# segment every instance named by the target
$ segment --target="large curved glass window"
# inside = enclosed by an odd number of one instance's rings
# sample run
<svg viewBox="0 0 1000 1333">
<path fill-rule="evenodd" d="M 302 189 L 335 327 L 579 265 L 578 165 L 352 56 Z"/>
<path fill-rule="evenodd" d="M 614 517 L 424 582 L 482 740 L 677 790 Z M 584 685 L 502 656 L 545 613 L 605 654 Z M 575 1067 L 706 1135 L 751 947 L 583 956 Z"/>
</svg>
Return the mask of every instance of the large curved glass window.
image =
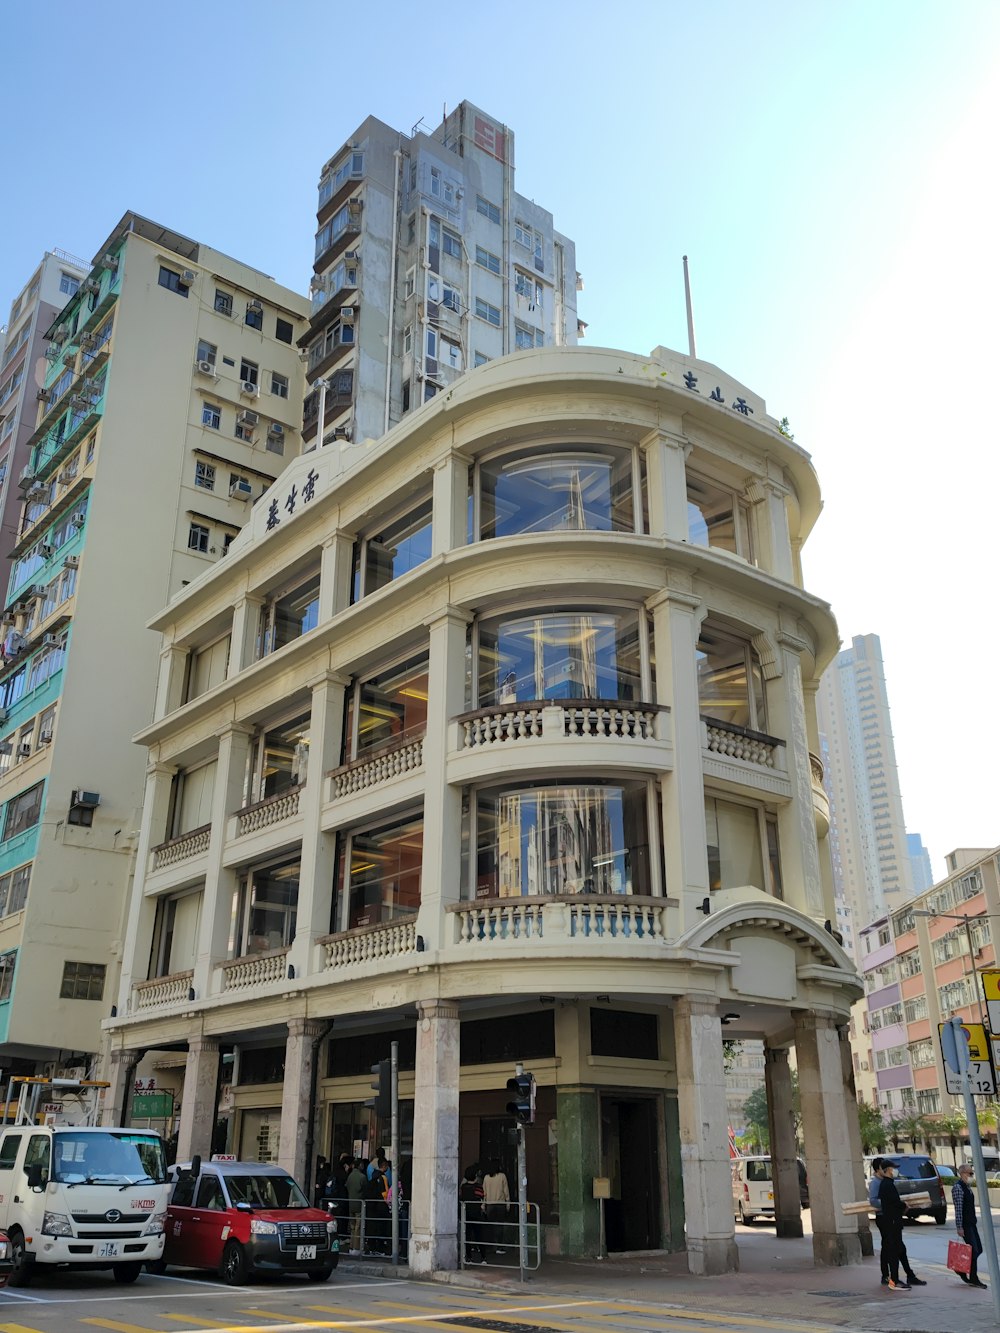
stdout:
<svg viewBox="0 0 1000 1333">
<path fill-rule="evenodd" d="M 479 468 L 479 539 L 543 532 L 566 531 L 636 531 L 633 479 L 633 455 L 630 449 L 596 448 L 567 451 L 521 451 L 482 462 Z"/>
<path fill-rule="evenodd" d="M 476 898 L 531 896 L 580 893 L 617 894 L 647 894 L 651 893 L 646 785 L 637 783 L 624 785 L 559 785 L 477 793 L 473 808 L 475 859 L 473 894 Z"/>
<path fill-rule="evenodd" d="M 696 652 L 700 713 L 704 717 L 766 733 L 767 719 L 766 715 L 764 681 L 757 654 L 748 641 L 710 622 L 705 622 L 699 639 Z"/>
<path fill-rule="evenodd" d="M 478 625 L 478 707 L 486 708 L 517 702 L 550 699 L 605 699 L 638 701 L 643 698 L 639 618 L 634 611 L 567 611 L 553 613 L 517 614 L 485 620 Z"/>
</svg>

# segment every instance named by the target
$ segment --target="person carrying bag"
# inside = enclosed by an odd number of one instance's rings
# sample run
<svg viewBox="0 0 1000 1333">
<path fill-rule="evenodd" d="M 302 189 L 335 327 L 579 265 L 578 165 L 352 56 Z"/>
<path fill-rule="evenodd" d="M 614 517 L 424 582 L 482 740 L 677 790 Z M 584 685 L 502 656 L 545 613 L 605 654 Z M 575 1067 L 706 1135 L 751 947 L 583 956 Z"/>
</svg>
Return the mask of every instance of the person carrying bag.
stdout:
<svg viewBox="0 0 1000 1333">
<path fill-rule="evenodd" d="M 975 1197 L 969 1183 L 973 1175 L 972 1166 L 964 1165 L 958 1168 L 958 1179 L 953 1188 L 953 1202 L 957 1234 L 970 1249 L 970 1260 L 967 1273 L 956 1266 L 954 1270 L 967 1285 L 985 1289 L 987 1284 L 980 1281 L 977 1271 L 977 1259 L 983 1248 L 978 1229 Z M 949 1246 L 949 1267 L 951 1267 L 951 1246 Z"/>
</svg>

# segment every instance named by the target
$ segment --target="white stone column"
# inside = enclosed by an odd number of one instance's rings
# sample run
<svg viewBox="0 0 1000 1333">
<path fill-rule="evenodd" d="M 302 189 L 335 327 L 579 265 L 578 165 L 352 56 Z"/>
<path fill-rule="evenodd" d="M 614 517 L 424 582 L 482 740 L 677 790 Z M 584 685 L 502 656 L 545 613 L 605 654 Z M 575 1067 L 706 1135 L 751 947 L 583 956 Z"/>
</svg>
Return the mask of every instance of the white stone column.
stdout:
<svg viewBox="0 0 1000 1333">
<path fill-rule="evenodd" d="M 856 1165 L 853 1156 L 850 1116 L 857 1120 L 856 1104 L 849 1106 L 845 1091 L 839 1033 L 833 1019 L 800 1010 L 794 1014 L 796 1058 L 799 1082 L 802 1129 L 809 1180 L 814 1262 L 825 1265 L 844 1265 L 860 1261 L 861 1256 L 856 1217 L 843 1215 L 841 1205 L 854 1199 Z"/>
<path fill-rule="evenodd" d="M 792 794 L 792 802 L 780 804 L 778 811 L 778 826 L 784 900 L 821 924 L 829 916 L 825 909 L 813 804 L 809 741 L 804 702 L 800 656 L 809 647 L 802 639 L 780 630 L 776 636 L 779 673 L 767 681 L 768 726 L 771 734 L 785 741 L 785 761 Z"/>
<path fill-rule="evenodd" d="M 177 1162 L 189 1161 L 197 1152 L 206 1160 L 210 1157 L 216 1118 L 216 1099 L 220 1059 L 218 1041 L 212 1038 L 192 1037 L 188 1042 L 183 1094 L 178 1129 Z"/>
<path fill-rule="evenodd" d="M 320 586 L 318 616 L 318 624 L 327 621 L 350 605 L 353 556 L 353 535 L 337 530 L 324 541 L 321 554 Z"/>
<path fill-rule="evenodd" d="M 867 1192 L 867 1181 L 865 1175 L 863 1159 L 864 1153 L 857 1107 L 857 1094 L 852 1053 L 849 1035 L 849 1026 L 845 1023 L 837 1026 L 843 1083 L 848 1108 L 847 1127 L 850 1139 L 850 1151 L 853 1168 L 853 1198 L 862 1200 Z M 861 1214 L 856 1219 L 862 1257 L 871 1256 L 875 1251 L 868 1214 Z"/>
<path fill-rule="evenodd" d="M 466 629 L 470 616 L 459 608 L 448 606 L 430 622 L 427 722 L 423 745 L 424 796 L 421 901 L 416 927 L 428 951 L 440 948 L 445 941 L 445 905 L 459 900 L 461 893 L 461 791 L 447 782 L 447 756 L 450 742 L 455 741 L 458 725 L 451 720 L 463 711 L 465 698 L 465 655 Z"/>
<path fill-rule="evenodd" d="M 154 719 L 159 720 L 182 705 L 187 670 L 190 653 L 188 649 L 172 645 L 168 645 L 161 649 L 156 694 L 154 708 Z"/>
<path fill-rule="evenodd" d="M 755 518 L 754 529 L 756 563 L 761 569 L 787 582 L 796 582 L 793 564 L 786 505 L 789 489 L 778 476 L 769 475 L 764 477 L 752 476 L 745 482 L 745 494 L 752 504 Z M 777 464 L 771 464 L 774 469 L 781 471 Z"/>
<path fill-rule="evenodd" d="M 314 1177 L 313 1163 L 306 1160 L 307 1145 L 312 1141 L 311 1122 L 314 1111 L 312 1104 L 312 1081 L 314 1062 L 318 1054 L 316 1043 L 329 1025 L 324 1021 L 301 1018 L 288 1019 L 278 1162 L 309 1191 Z"/>
<path fill-rule="evenodd" d="M 701 1275 L 712 1275 L 739 1269 L 739 1255 L 735 1240 L 726 1104 L 726 1084 L 720 1019 L 717 1003 L 682 996 L 674 1004 L 674 1025 L 685 1220 L 689 1272 Z"/>
<path fill-rule="evenodd" d="M 348 678 L 327 670 L 309 683 L 311 691 L 310 738 L 306 784 L 300 796 L 303 831 L 296 932 L 288 960 L 297 977 L 310 974 L 318 966 L 313 952 L 317 940 L 330 932 L 331 908 L 335 862 L 336 834 L 321 829 L 321 815 L 327 783 L 326 774 L 339 764 L 342 740 L 345 694 Z"/>
<path fill-rule="evenodd" d="M 447 455 L 435 463 L 433 478 L 432 555 L 439 555 L 466 545 L 468 532 L 468 489 L 469 459 L 457 450 L 451 449 Z"/>
<path fill-rule="evenodd" d="M 237 874 L 222 864 L 230 816 L 242 803 L 252 728 L 234 722 L 219 732 L 218 759 L 211 811 L 211 833 L 207 855 L 206 878 L 192 983 L 197 999 L 202 1000 L 210 993 L 213 969 L 226 954 L 232 914 L 233 896 L 237 880 Z"/>
<path fill-rule="evenodd" d="M 122 1048 L 111 1049 L 109 1056 L 110 1067 L 107 1075 L 109 1087 L 105 1089 L 100 1118 L 102 1126 L 122 1126 L 126 1124 L 126 1103 L 131 1101 L 131 1092 L 136 1068 L 141 1057 L 140 1051 Z"/>
<path fill-rule="evenodd" d="M 664 536 L 677 541 L 687 541 L 689 534 L 687 506 L 686 460 L 692 445 L 682 434 L 660 428 L 651 432 L 640 441 L 640 448 L 645 451 L 650 533 L 655 536 Z"/>
<path fill-rule="evenodd" d="M 701 920 L 700 908 L 710 891 L 707 849 L 702 758 L 702 724 L 700 718 L 696 658 L 696 648 L 705 607 L 692 592 L 668 588 L 647 600 L 653 615 L 656 668 L 656 702 L 670 706 L 669 724 L 673 735 L 674 770 L 662 777 L 663 854 L 666 871 L 665 893 L 680 898 L 679 935 Z"/>
<path fill-rule="evenodd" d="M 119 981 L 118 1008 L 122 1016 L 129 1012 L 132 983 L 146 978 L 150 958 L 157 900 L 144 897 L 141 890 L 144 879 L 150 868 L 152 847 L 166 840 L 169 832 L 168 823 L 174 780 L 178 770 L 176 765 L 153 763 L 147 766 L 140 832 L 136 853 L 134 889 L 129 898 L 125 934 L 126 947 L 122 949 L 122 964 Z"/>
<path fill-rule="evenodd" d="M 791 1076 L 787 1048 L 764 1046 L 765 1076 L 775 1209 L 776 1233 L 777 1237 L 799 1237 L 803 1236 Z"/>
<path fill-rule="evenodd" d="M 227 669 L 227 678 L 231 678 L 253 663 L 260 625 L 260 615 L 265 599 L 257 595 L 245 594 L 234 605 L 229 658 Z"/>
<path fill-rule="evenodd" d="M 460 1028 L 458 1004 L 450 1001 L 434 1000 L 418 1003 L 415 1071 L 413 1169 L 409 1263 L 414 1274 L 458 1268 L 459 1104 L 459 1044 Z"/>
</svg>

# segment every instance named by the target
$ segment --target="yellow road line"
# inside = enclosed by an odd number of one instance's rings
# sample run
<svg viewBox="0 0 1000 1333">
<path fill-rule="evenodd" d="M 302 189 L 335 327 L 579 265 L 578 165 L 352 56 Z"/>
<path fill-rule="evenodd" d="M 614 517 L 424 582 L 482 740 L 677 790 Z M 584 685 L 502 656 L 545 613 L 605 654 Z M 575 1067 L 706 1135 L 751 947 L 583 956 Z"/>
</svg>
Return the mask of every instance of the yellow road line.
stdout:
<svg viewBox="0 0 1000 1333">
<path fill-rule="evenodd" d="M 293 1322 L 321 1327 L 328 1327 L 330 1322 L 303 1318 L 299 1316 L 291 1316 L 289 1312 L 279 1313 L 271 1312 L 255 1307 L 249 1310 L 237 1310 L 235 1314 L 251 1317 L 259 1317 L 276 1320 L 284 1323 Z"/>
<path fill-rule="evenodd" d="M 337 1319 L 328 1321 L 296 1320 L 293 1316 L 281 1315 L 287 1322 L 274 1328 L 273 1333 L 285 1333 L 302 1327 L 376 1329 L 387 1325 L 404 1324 L 417 1324 L 428 1321 L 424 1315 Z M 544 1313 L 554 1310 L 607 1306 L 610 1302 L 599 1300 L 576 1300 L 544 1305 L 501 1307 L 496 1309 L 482 1308 L 452 1312 L 435 1322 L 451 1323 L 462 1318 L 479 1317 L 489 1313 L 500 1318 L 522 1313 Z M 262 1325 L 226 1325 L 227 1333 L 261 1333 Z M 108 1327 L 119 1329 L 128 1327 L 109 1323 Z M 140 1329 L 137 1333 L 156 1333 L 149 1329 Z M 187 1333 L 198 1333 L 194 1328 Z M 310 1305 L 309 1309 L 322 1309 Z M 253 1310 L 255 1315 L 263 1312 Z"/>
<path fill-rule="evenodd" d="M 225 1321 L 209 1318 L 203 1315 L 198 1316 L 200 1323 L 213 1327 L 225 1329 L 230 1327 L 232 1321 Z M 157 1316 L 159 1317 L 189 1324 L 192 1316 L 190 1314 L 164 1313 Z"/>
<path fill-rule="evenodd" d="M 42 1331 L 19 1323 L 4 1323 L 0 1325 L 0 1333 L 42 1333 Z"/>
<path fill-rule="evenodd" d="M 148 1326 L 141 1326 L 130 1323 L 96 1317 L 85 1317 L 80 1322 L 116 1331 L 116 1333 L 158 1333 Z"/>
</svg>

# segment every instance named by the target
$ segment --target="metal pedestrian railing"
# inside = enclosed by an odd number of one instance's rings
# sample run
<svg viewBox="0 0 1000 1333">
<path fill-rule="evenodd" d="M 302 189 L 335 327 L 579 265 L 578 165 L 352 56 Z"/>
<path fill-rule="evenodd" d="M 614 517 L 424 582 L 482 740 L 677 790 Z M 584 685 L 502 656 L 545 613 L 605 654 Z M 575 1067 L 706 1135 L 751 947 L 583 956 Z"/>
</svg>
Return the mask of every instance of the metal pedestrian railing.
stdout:
<svg viewBox="0 0 1000 1333">
<path fill-rule="evenodd" d="M 460 1205 L 459 1226 L 459 1267 L 486 1266 L 525 1271 L 537 1270 L 541 1263 L 542 1231 L 538 1204 L 526 1204 L 525 1246 L 523 1255 L 520 1246 L 520 1229 L 517 1205 L 485 1205 L 489 1212 L 484 1212 L 481 1204 L 462 1201 Z M 502 1218 L 493 1210 L 505 1210 Z"/>
</svg>

